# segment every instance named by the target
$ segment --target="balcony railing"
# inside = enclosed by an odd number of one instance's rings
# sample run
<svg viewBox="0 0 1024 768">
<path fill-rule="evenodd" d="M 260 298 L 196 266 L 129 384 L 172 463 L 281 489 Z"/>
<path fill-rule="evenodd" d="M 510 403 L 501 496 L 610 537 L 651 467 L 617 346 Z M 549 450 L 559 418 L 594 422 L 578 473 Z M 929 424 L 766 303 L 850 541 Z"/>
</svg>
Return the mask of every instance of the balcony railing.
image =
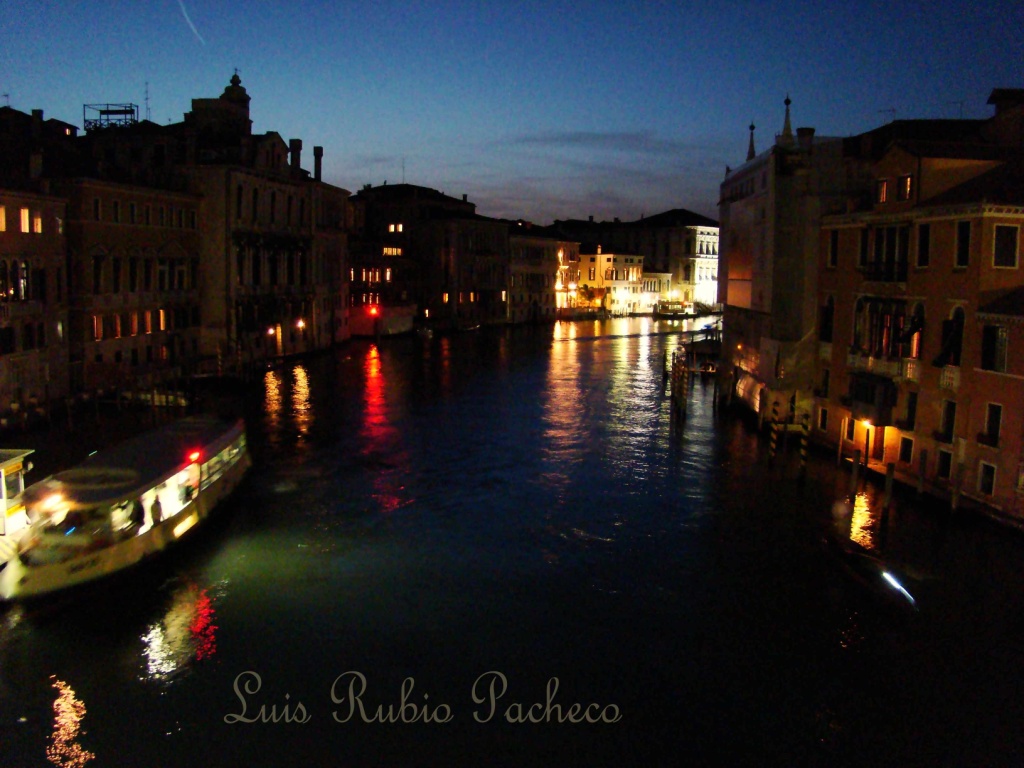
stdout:
<svg viewBox="0 0 1024 768">
<path fill-rule="evenodd" d="M 869 356 L 859 352 L 850 352 L 847 357 L 847 367 L 849 371 L 863 371 L 891 378 L 895 378 L 901 375 L 901 361 L 897 359 L 883 358 Z"/>
<path fill-rule="evenodd" d="M 956 391 L 959 389 L 960 377 L 960 370 L 958 366 L 950 366 L 948 365 L 943 367 L 940 377 L 939 384 L 941 388 Z"/>
<path fill-rule="evenodd" d="M 901 362 L 901 376 L 907 380 L 917 382 L 920 380 L 920 360 L 912 358 L 904 358 Z"/>
</svg>

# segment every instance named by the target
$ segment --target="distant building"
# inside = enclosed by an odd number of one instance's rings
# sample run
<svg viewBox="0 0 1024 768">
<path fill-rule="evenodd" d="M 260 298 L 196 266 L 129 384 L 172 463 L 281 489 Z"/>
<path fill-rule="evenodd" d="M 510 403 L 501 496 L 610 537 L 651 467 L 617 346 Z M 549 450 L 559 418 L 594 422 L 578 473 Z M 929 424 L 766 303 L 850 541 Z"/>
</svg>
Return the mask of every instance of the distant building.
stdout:
<svg viewBox="0 0 1024 768">
<path fill-rule="evenodd" d="M 649 301 L 644 299 L 644 257 L 638 254 L 614 253 L 605 252 L 602 247 L 598 246 L 595 253 L 580 253 L 581 272 L 589 295 L 593 296 L 592 301 L 609 313 L 615 315 L 630 315 L 648 311 Z"/>
<path fill-rule="evenodd" d="M 427 323 L 440 325 L 508 322 L 509 317 L 508 296 L 510 276 L 508 222 L 478 215 L 466 196 L 458 199 L 429 188 L 408 184 L 366 186 L 352 197 L 354 249 L 367 261 L 352 265 L 355 275 L 361 277 L 363 269 L 387 269 L 390 263 L 392 279 L 402 284 L 408 301 L 417 304 L 419 318 Z M 357 307 L 363 293 L 371 294 L 370 286 L 355 284 L 351 302 Z"/>
<path fill-rule="evenodd" d="M 594 254 L 599 245 L 606 252 L 642 255 L 648 274 L 646 288 L 647 304 L 652 306 L 659 299 L 670 299 L 691 304 L 698 302 L 712 306 L 717 303 L 718 224 L 713 220 L 682 208 L 628 222 L 600 222 L 577 220 L 556 221 L 551 227 L 562 236 L 580 241 L 582 252 Z M 589 278 L 588 268 L 581 270 L 580 284 L 593 288 L 595 278 Z M 656 286 L 660 292 L 652 297 L 649 289 Z M 664 280 L 664 274 L 671 276 L 667 284 Z"/>
</svg>

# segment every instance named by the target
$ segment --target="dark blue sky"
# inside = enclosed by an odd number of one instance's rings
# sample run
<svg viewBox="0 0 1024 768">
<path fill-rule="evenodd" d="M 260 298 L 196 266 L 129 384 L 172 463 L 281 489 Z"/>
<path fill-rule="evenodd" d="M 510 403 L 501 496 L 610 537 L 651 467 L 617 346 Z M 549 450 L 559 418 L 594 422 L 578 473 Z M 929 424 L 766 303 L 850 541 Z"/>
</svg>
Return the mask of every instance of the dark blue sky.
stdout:
<svg viewBox="0 0 1024 768">
<path fill-rule="evenodd" d="M 1024 87 L 1024 2 L 699 2 L 514 2 L 295 0 L 188 0 L 112 1 L 11 0 L 0 14 L 0 90 L 17 109 L 43 108 L 47 116 L 81 125 L 83 103 L 136 102 L 144 115 L 146 82 L 153 121 L 179 121 L 193 98 L 218 96 L 237 67 L 250 96 L 254 131 L 304 139 L 304 166 L 312 167 L 312 145 L 325 146 L 325 180 L 355 191 L 366 183 L 407 181 L 470 197 L 484 215 L 528 218 L 543 223 L 563 217 L 634 218 L 681 206 L 717 218 L 717 192 L 726 167 L 744 161 L 749 122 L 756 123 L 758 151 L 782 128 L 784 97 L 791 95 L 793 126 L 813 125 L 820 135 L 851 135 L 896 118 L 988 117 L 987 98 L 992 87 Z"/>
</svg>

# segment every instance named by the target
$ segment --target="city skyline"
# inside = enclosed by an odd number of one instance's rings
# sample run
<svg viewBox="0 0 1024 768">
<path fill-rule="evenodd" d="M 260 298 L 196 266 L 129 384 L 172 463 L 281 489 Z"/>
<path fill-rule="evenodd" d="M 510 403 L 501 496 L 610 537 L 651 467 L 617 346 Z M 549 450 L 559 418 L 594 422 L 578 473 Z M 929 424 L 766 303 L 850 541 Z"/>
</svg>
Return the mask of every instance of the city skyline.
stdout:
<svg viewBox="0 0 1024 768">
<path fill-rule="evenodd" d="M 82 126 L 82 104 L 133 102 L 156 123 L 178 122 L 194 99 L 219 96 L 236 67 L 251 98 L 252 129 L 325 147 L 324 179 L 354 192 L 365 184 L 406 182 L 469 198 L 483 215 L 548 222 L 557 218 L 632 219 L 682 207 L 717 219 L 717 192 L 726 167 L 744 161 L 751 121 L 758 152 L 768 147 L 783 124 L 783 98 L 791 97 L 794 126 L 812 126 L 820 136 L 852 135 L 896 118 L 989 117 L 988 95 L 993 87 L 1018 87 L 1024 44 L 1014 34 L 1024 23 L 1024 10 L 1006 1 L 975 8 L 954 1 L 909 8 L 782 4 L 769 13 L 755 4 L 729 3 L 711 9 L 689 4 L 648 3 L 628 8 L 605 2 L 570 4 L 377 3 L 371 7 L 316 2 L 217 5 L 191 0 L 167 0 L 155 5 L 14 6 L 5 17 L 0 92 L 9 106 Z M 836 43 L 836 29 L 857 48 Z"/>
</svg>

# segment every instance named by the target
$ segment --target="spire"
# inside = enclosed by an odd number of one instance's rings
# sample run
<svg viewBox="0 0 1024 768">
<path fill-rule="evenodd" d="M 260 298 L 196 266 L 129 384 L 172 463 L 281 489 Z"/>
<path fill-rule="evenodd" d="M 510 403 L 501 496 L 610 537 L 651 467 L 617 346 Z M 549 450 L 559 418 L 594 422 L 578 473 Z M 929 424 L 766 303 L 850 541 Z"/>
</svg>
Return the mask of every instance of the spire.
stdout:
<svg viewBox="0 0 1024 768">
<path fill-rule="evenodd" d="M 754 136 L 755 126 L 752 121 L 749 127 L 750 135 L 749 142 L 748 151 L 746 159 L 751 161 L 756 156 L 754 142 Z"/>
<path fill-rule="evenodd" d="M 790 114 L 790 106 L 791 102 L 788 93 L 784 102 L 785 106 L 785 112 L 784 125 L 778 143 L 787 146 L 792 146 L 794 142 L 794 138 L 791 125 Z"/>
</svg>

